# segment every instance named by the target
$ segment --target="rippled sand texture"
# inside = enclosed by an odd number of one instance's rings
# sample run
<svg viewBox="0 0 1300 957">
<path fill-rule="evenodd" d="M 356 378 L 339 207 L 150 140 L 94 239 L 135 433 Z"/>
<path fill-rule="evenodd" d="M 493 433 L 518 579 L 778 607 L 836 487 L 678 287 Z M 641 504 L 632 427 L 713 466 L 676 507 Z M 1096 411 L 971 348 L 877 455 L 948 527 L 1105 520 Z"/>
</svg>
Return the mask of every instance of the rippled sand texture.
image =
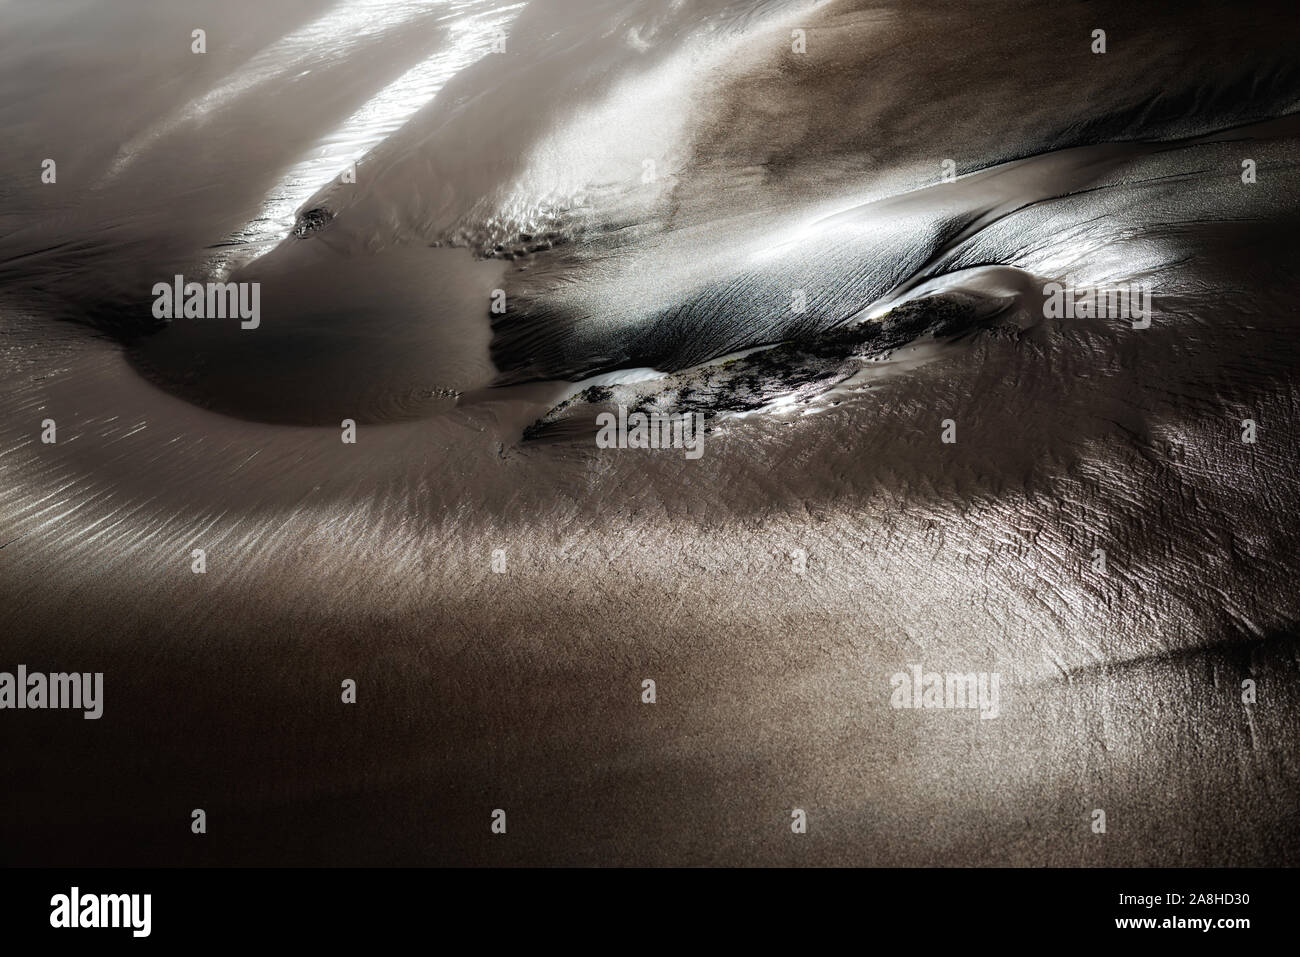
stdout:
<svg viewBox="0 0 1300 957">
<path fill-rule="evenodd" d="M 897 4 L 371 3 L 179 4 L 0 8 L 5 166 L 31 172 L 0 184 L 0 670 L 104 671 L 105 715 L 0 711 L 10 785 L 0 791 L 0 845 L 12 863 L 1295 865 L 1298 848 L 1297 543 L 1297 58 L 1292 14 L 1280 6 L 1208 13 L 1178 5 Z M 593 417 L 620 396 L 712 412 L 703 455 L 596 448 Z M 151 319 L 149 287 L 175 273 L 262 282 L 262 324 Z M 911 667 L 1001 674 L 1001 714 L 890 708 L 891 675 Z M 1153 291 L 1152 323 L 1043 317 L 1044 283 L 1145 284 Z M 205 21 L 210 53 L 189 53 L 189 30 Z M 39 184 L 44 157 L 58 158 L 58 184 Z M 359 422 L 356 445 L 339 442 L 343 417 Z M 508 834 L 489 832 L 492 809 L 508 811 Z M 207 550 L 207 574 L 190 573 L 191 549 Z M 342 679 L 358 681 L 357 704 L 339 702 Z M 188 831 L 196 807 L 208 811 L 207 835 Z M 808 833 L 790 832 L 791 809 L 807 811 Z M 355 158 L 358 183 L 329 182 Z M 58 443 L 39 441 L 45 418 L 58 422 Z M 806 30 L 807 53 L 791 53 L 791 30 Z"/>
</svg>

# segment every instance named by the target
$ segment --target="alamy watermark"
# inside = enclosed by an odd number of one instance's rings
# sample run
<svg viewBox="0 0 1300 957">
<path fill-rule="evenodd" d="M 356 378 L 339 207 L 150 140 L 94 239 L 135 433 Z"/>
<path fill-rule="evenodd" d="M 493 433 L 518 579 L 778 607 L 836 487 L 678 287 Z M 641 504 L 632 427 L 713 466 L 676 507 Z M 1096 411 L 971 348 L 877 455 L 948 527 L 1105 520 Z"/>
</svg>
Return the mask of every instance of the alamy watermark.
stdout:
<svg viewBox="0 0 1300 957">
<path fill-rule="evenodd" d="M 151 289 L 155 297 L 152 313 L 156 319 L 193 318 L 241 318 L 241 329 L 257 329 L 260 323 L 260 282 L 186 282 L 181 274 L 176 274 L 172 283 L 158 282 Z"/>
<path fill-rule="evenodd" d="M 135 938 L 149 937 L 151 930 L 151 894 L 82 894 L 78 886 L 73 886 L 68 894 L 57 894 L 51 897 L 50 925 L 54 928 L 130 928 Z"/>
<path fill-rule="evenodd" d="M 628 412 L 625 406 L 619 405 L 617 415 L 611 412 L 601 412 L 596 419 L 597 427 L 596 444 L 601 449 L 619 448 L 684 449 L 686 459 L 697 460 L 703 455 L 704 415 L 700 413 L 658 413 Z"/>
<path fill-rule="evenodd" d="M 26 665 L 18 665 L 16 673 L 0 672 L 0 709 L 62 709 L 83 710 L 83 717 L 88 720 L 98 720 L 103 714 L 103 673 L 54 673 L 28 672 Z"/>
<path fill-rule="evenodd" d="M 994 719 L 1000 715 L 999 694 L 1000 675 L 996 673 L 978 672 L 925 672 L 920 664 L 912 664 L 909 672 L 897 672 L 891 678 L 891 708 L 900 709 L 979 709 L 980 719 Z"/>
<path fill-rule="evenodd" d="M 1077 286 L 1070 282 L 1063 283 L 1052 281 L 1043 286 L 1044 303 L 1043 313 L 1046 318 L 1060 319 L 1093 318 L 1131 320 L 1133 329 L 1144 329 L 1150 327 L 1152 312 L 1152 295 L 1150 287 L 1145 284 L 1134 282 L 1113 286 Z"/>
</svg>

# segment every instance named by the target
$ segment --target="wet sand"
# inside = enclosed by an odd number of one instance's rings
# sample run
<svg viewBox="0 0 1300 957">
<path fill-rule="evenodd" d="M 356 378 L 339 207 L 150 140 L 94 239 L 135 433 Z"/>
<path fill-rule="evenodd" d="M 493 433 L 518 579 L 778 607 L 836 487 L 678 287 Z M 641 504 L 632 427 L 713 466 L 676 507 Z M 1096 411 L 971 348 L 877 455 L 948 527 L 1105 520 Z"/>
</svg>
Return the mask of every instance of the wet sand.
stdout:
<svg viewBox="0 0 1300 957">
<path fill-rule="evenodd" d="M 560 107 L 513 128 L 486 82 L 477 123 L 437 102 L 381 147 L 363 190 L 318 234 L 283 242 L 232 274 L 264 282 L 266 315 L 255 333 L 207 321 L 148 331 L 148 283 L 201 267 L 329 117 L 352 111 L 375 50 L 320 54 L 321 96 L 288 84 L 284 103 L 236 99 L 214 127 L 261 147 L 208 160 L 231 192 L 195 190 L 188 216 L 167 219 L 199 175 L 174 162 L 203 154 L 212 126 L 150 146 L 123 187 L 44 200 L 11 185 L 0 272 L 0 670 L 104 671 L 104 718 L 28 710 L 0 714 L 10 785 L 0 790 L 0 858 L 15 864 L 1294 865 L 1300 846 L 1297 555 L 1296 139 L 1293 117 L 1280 119 L 1291 83 L 1265 43 L 1254 60 L 1208 53 L 1204 71 L 1229 92 L 1254 69 L 1257 95 L 1244 103 L 1198 79 L 1146 114 L 1139 108 L 1186 66 L 1176 51 L 1211 34 L 1239 53 L 1270 19 L 1264 10 L 1228 24 L 1202 13 L 1127 76 L 1084 84 L 1064 66 L 1022 115 L 1006 107 L 1047 52 L 1002 64 L 995 25 L 833 3 L 809 15 L 845 61 L 816 70 L 733 51 L 716 99 L 680 101 L 694 123 L 672 191 L 596 201 L 593 216 L 636 215 L 635 228 L 575 232 L 569 243 L 513 261 L 441 241 L 531 158 L 538 179 Z M 997 307 L 961 334 L 899 344 L 804 403 L 711 419 L 703 456 L 597 449 L 588 404 L 539 442 L 523 436 L 594 372 L 653 365 L 691 375 L 693 362 L 796 333 L 816 337 L 921 296 L 973 296 Z M 1110 319 L 1046 319 L 1035 295 L 1067 272 L 1081 282 L 1151 281 L 1157 305 L 1148 330 Z M 891 676 L 911 667 L 1001 674 L 1000 715 L 891 708 Z M 519 59 L 500 80 L 564 78 L 596 14 L 535 8 L 517 23 L 564 22 L 540 67 Z M 109 165 L 114 143 L 220 81 L 217 71 L 158 93 L 149 117 L 87 130 L 87 169 Z M 800 272 L 835 289 L 807 319 L 763 318 Z M 961 121 L 973 164 L 951 192 L 936 193 L 932 160 L 950 151 L 944 120 Z M 796 113 L 856 65 L 881 80 L 840 89 L 858 113 Z M 927 74 L 886 64 L 957 28 Z M 297 106 L 293 138 L 268 141 L 258 119 Z M 249 55 L 293 25 L 249 22 Z M 782 127 L 736 112 L 743 87 Z M 1242 193 L 1240 156 L 1260 162 L 1255 191 Z M 491 289 L 505 288 L 513 310 L 493 323 Z M 900 144 L 866 166 L 863 138 Z M 478 88 L 487 68 L 452 81 L 452 92 Z M 208 834 L 190 834 L 191 809 L 207 810 Z M 1033 28 L 1072 37 L 1068 16 Z M 339 441 L 344 416 L 358 422 L 356 445 Z M 506 836 L 488 830 L 494 808 L 507 810 Z M 792 809 L 808 812 L 808 834 L 790 832 Z M 57 443 L 39 441 L 44 419 L 58 422 Z M 357 681 L 357 704 L 339 700 L 344 679 Z M 191 572 L 192 549 L 206 550 L 206 573 Z M 503 214 L 477 235 L 515 228 Z"/>
</svg>

